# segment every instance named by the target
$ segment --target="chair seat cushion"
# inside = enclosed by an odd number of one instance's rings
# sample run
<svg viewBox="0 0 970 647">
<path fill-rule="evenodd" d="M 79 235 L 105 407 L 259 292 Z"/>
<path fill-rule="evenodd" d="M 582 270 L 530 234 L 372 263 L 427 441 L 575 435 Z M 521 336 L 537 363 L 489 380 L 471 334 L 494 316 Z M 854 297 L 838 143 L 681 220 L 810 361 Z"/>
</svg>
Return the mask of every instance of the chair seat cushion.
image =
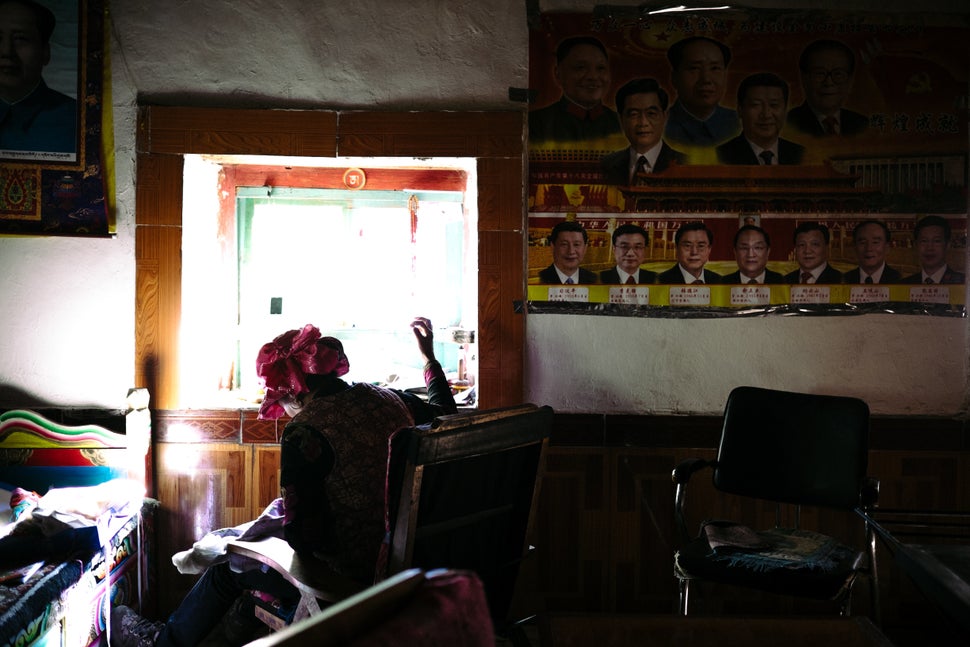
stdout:
<svg viewBox="0 0 970 647">
<path fill-rule="evenodd" d="M 778 528 L 762 531 L 754 531 L 742 525 L 725 522 L 708 522 L 697 537 L 675 554 L 675 570 L 678 577 L 684 579 L 702 579 L 778 593 L 791 594 L 819 599 L 836 599 L 849 589 L 863 557 L 863 553 L 854 550 L 826 535 L 804 530 Z"/>
</svg>

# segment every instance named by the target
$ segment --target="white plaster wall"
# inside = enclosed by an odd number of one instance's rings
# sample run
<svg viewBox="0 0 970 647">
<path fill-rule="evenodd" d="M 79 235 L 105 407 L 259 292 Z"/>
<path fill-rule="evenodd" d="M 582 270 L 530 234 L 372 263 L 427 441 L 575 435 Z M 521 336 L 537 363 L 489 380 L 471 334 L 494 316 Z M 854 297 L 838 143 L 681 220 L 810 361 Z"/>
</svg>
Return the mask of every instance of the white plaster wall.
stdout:
<svg viewBox="0 0 970 647">
<path fill-rule="evenodd" d="M 232 107 L 408 109 L 509 109 L 508 88 L 528 86 L 528 35 L 525 0 L 441 0 L 326 2 L 315 0 L 176 0 L 110 0 L 112 81 L 115 147 L 117 236 L 107 240 L 63 238 L 0 238 L 0 406 L 26 404 L 38 400 L 64 405 L 121 406 L 134 374 L 134 137 L 137 102 Z M 527 317 L 527 398 L 566 411 L 600 411 L 706 413 L 718 411 L 731 385 L 745 383 L 864 395 L 880 413 L 962 415 L 967 389 L 967 320 L 885 316 L 683 321 L 550 315 Z M 912 3 L 902 0 L 867 0 L 838 4 L 870 11 L 913 11 Z M 596 2 L 539 0 L 541 11 L 591 11 Z M 968 12 L 963 0 L 933 0 L 919 4 L 920 11 Z M 754 2 L 747 6 L 817 8 L 817 0 Z"/>
<path fill-rule="evenodd" d="M 317 0 L 287 0 L 270 3 L 260 0 L 198 0 L 160 3 L 154 0 L 112 0 L 111 7 L 123 59 L 127 82 L 136 86 L 142 101 L 180 103 L 191 94 L 193 106 L 209 104 L 234 107 L 421 108 L 509 108 L 508 86 L 526 87 L 529 76 L 525 0 L 448 0 L 324 2 Z"/>
<path fill-rule="evenodd" d="M 719 414 L 732 387 L 742 385 L 858 396 L 867 401 L 873 413 L 904 415 L 958 415 L 963 411 L 966 388 L 966 323 L 965 319 L 881 314 L 839 317 L 774 317 L 731 319 L 650 319 L 580 315 L 529 315 L 526 341 L 528 400 L 548 404 L 558 411 L 677 414 Z"/>
<path fill-rule="evenodd" d="M 123 407 L 128 387 L 133 385 L 133 327 L 134 282 L 133 255 L 127 232 L 116 239 L 42 238 L 0 239 L 0 406 L 23 406 L 46 402 L 69 405 Z"/>
</svg>

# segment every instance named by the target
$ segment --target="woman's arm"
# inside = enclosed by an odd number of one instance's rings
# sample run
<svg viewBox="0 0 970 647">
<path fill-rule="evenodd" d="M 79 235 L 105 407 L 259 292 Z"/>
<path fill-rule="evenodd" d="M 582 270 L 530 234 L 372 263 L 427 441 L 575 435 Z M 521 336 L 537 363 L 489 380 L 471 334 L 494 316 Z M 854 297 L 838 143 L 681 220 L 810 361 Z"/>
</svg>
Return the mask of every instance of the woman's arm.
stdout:
<svg viewBox="0 0 970 647">
<path fill-rule="evenodd" d="M 435 357 L 433 347 L 433 333 L 430 320 L 423 317 L 417 317 L 412 321 L 411 325 L 421 354 L 425 361 L 424 370 L 424 378 L 428 393 L 427 403 L 416 397 L 405 399 L 414 416 L 416 424 L 423 424 L 429 422 L 438 416 L 455 413 L 457 408 L 450 386 L 440 364 Z"/>
</svg>

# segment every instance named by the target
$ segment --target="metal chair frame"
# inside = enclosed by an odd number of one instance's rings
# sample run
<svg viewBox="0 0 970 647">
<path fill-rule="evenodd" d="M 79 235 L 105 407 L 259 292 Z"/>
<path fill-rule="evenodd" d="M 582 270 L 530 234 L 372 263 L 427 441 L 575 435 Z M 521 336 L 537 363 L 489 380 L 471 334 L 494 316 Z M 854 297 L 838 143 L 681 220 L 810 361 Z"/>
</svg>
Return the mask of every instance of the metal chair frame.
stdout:
<svg viewBox="0 0 970 647">
<path fill-rule="evenodd" d="M 861 517 L 865 527 L 864 566 L 856 571 L 837 596 L 841 616 L 851 614 L 851 592 L 857 575 L 868 575 L 873 619 L 878 626 L 881 622 L 876 555 L 876 535 L 867 514 L 878 502 L 879 481 L 865 475 L 868 449 L 868 408 L 863 401 L 848 397 L 804 394 L 751 387 L 738 387 L 730 394 L 725 410 L 724 427 L 716 461 L 693 458 L 681 462 L 673 471 L 675 520 L 677 531 L 684 546 L 694 539 L 688 529 L 686 517 L 687 488 L 692 475 L 704 469 L 711 469 L 714 486 L 719 492 L 775 501 L 775 527 L 779 529 L 789 516 L 794 529 L 801 528 L 801 506 L 806 505 L 853 510 Z M 786 440 L 772 440 L 771 434 L 799 434 L 797 441 L 807 448 L 813 441 L 814 432 L 822 425 L 832 425 L 829 436 L 841 434 L 860 436 L 846 440 L 847 446 L 838 449 L 859 454 L 842 462 L 855 473 L 847 475 L 848 481 L 833 484 L 824 491 L 811 491 L 812 475 L 799 473 L 794 454 L 789 461 L 766 450 L 764 456 L 747 457 L 739 454 L 763 436 L 769 444 L 784 448 Z M 674 570 L 679 582 L 678 614 L 688 615 L 692 577 Z M 762 468 L 758 473 L 728 473 L 729 461 L 741 460 L 744 466 L 729 468 L 752 471 L 752 464 L 760 464 Z M 730 436 L 740 430 L 753 436 L 736 446 Z M 757 482 L 762 476 L 769 481 L 776 478 L 781 484 L 779 491 L 773 491 L 773 484 Z M 807 419 L 788 420 L 792 414 L 796 415 L 806 412 Z M 808 450 L 809 454 L 825 451 L 816 447 Z"/>
</svg>

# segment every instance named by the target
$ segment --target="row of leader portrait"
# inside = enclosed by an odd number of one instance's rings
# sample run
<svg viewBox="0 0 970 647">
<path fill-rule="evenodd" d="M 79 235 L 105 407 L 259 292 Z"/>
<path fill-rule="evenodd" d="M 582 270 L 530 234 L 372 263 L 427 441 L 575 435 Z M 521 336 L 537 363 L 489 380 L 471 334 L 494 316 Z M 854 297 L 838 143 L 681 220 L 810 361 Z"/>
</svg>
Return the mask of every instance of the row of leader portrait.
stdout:
<svg viewBox="0 0 970 647">
<path fill-rule="evenodd" d="M 589 242 L 588 234 L 580 222 L 573 220 L 560 221 L 552 229 L 547 240 L 552 256 L 553 263 L 538 272 L 538 283 L 554 285 L 587 284 L 631 285 L 636 284 L 897 284 L 964 284 L 965 274 L 947 263 L 952 235 L 951 226 L 945 218 L 931 214 L 918 220 L 913 230 L 913 251 L 920 271 L 905 274 L 887 263 L 887 255 L 892 246 L 891 232 L 885 222 L 873 219 L 860 222 L 853 228 L 852 239 L 857 266 L 844 272 L 829 263 L 830 233 L 826 225 L 812 221 L 801 222 L 794 230 L 792 241 L 792 256 L 799 267 L 785 274 L 768 269 L 772 245 L 770 234 L 759 225 L 745 224 L 733 235 L 732 247 L 738 270 L 724 276 L 707 268 L 714 243 L 714 233 L 703 221 L 683 223 L 674 234 L 676 263 L 659 273 L 645 269 L 650 238 L 647 231 L 638 225 L 630 223 L 620 225 L 612 231 L 612 247 L 615 263 L 611 268 L 598 272 L 582 267 Z"/>
<path fill-rule="evenodd" d="M 667 52 L 675 94 L 672 98 L 655 77 L 630 78 L 617 89 L 614 97 L 615 111 L 603 103 L 612 82 L 608 50 L 593 36 L 578 36 L 565 39 L 557 47 L 553 75 L 562 93 L 557 101 L 529 112 L 529 143 L 534 150 L 587 140 L 593 142 L 625 136 L 629 147 L 605 155 L 601 162 L 604 183 L 633 186 L 641 173 L 662 173 L 672 165 L 714 162 L 705 154 L 696 160 L 690 153 L 708 149 L 720 165 L 799 165 L 808 157 L 805 146 L 782 136 L 783 131 L 797 132 L 801 138 L 850 138 L 868 131 L 870 117 L 845 106 L 851 96 L 856 69 L 854 52 L 838 39 L 820 39 L 807 45 L 796 64 L 805 100 L 799 106 L 789 106 L 790 84 L 776 72 L 760 71 L 743 78 L 734 92 L 735 110 L 724 105 L 732 51 L 722 42 L 702 36 L 690 36 L 674 43 Z"/>
</svg>

